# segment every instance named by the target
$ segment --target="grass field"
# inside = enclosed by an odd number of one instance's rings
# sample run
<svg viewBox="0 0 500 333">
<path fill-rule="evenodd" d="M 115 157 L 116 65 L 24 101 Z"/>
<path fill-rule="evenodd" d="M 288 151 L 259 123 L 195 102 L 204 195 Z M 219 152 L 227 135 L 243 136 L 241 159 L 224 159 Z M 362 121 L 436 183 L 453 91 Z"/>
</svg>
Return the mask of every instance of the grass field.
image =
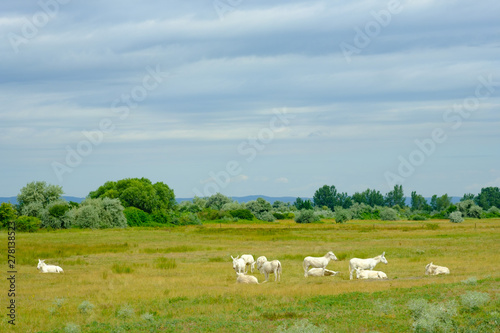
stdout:
<svg viewBox="0 0 500 333">
<path fill-rule="evenodd" d="M 446 221 L 351 221 L 345 224 L 336 224 L 331 221 L 301 226 L 292 221 L 251 224 L 212 224 L 164 229 L 86 230 L 68 230 L 16 235 L 16 326 L 9 325 L 3 313 L 0 331 L 37 332 L 274 332 L 410 332 L 414 330 L 472 332 L 497 332 L 500 324 L 500 219 L 470 220 L 457 224 Z M 283 267 L 282 282 L 271 282 L 260 285 L 237 285 L 230 257 L 246 253 L 280 260 Z M 390 280 L 378 281 L 349 280 L 348 261 L 351 257 L 374 257 L 385 251 L 389 264 L 379 264 L 376 269 L 386 272 Z M 340 260 L 329 264 L 327 268 L 342 272 L 336 277 L 303 278 L 302 259 L 308 255 L 322 256 L 331 249 Z M 41 274 L 35 269 L 39 258 L 63 267 L 65 274 Z M 450 268 L 451 274 L 446 276 L 424 276 L 424 266 L 431 261 Z M 9 281 L 2 279 L 2 309 L 7 315 Z M 7 259 L 4 255 L 0 262 L 6 277 L 8 269 Z M 0 234 L 7 248 L 7 235 L 4 230 Z M 253 272 L 260 282 L 264 275 Z"/>
</svg>

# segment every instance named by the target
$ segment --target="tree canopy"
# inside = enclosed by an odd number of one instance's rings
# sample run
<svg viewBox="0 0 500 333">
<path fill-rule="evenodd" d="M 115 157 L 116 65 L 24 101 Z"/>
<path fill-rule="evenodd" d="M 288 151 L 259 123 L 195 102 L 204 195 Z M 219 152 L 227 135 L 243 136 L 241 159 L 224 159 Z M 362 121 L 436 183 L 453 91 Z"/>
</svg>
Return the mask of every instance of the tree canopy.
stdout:
<svg viewBox="0 0 500 333">
<path fill-rule="evenodd" d="M 172 210 L 176 204 L 174 191 L 161 181 L 154 184 L 148 179 L 144 178 L 128 178 L 117 181 L 109 181 L 99 187 L 96 191 L 90 192 L 89 197 L 93 199 L 98 198 L 115 198 L 119 199 L 124 207 L 134 207 L 142 210 L 148 213 L 164 210 Z"/>
</svg>

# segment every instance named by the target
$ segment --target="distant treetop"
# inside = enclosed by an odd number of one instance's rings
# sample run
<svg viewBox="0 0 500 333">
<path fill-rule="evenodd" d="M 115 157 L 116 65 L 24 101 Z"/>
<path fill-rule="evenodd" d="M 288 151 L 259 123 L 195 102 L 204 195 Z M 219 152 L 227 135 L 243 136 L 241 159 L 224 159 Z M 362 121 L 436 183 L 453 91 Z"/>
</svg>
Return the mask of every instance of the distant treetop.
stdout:
<svg viewBox="0 0 500 333">
<path fill-rule="evenodd" d="M 108 181 L 96 190 L 89 193 L 89 198 L 118 198 L 124 207 L 135 207 L 149 213 L 165 210 L 171 210 L 176 206 L 174 191 L 165 184 L 161 182 L 153 184 L 148 178 L 128 178 L 117 181 Z"/>
</svg>

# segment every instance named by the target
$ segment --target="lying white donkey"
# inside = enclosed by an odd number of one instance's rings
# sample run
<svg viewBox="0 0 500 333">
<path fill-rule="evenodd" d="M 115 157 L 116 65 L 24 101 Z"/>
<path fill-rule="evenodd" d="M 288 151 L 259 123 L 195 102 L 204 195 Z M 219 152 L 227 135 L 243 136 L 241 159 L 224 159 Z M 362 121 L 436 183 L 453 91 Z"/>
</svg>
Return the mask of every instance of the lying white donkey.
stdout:
<svg viewBox="0 0 500 333">
<path fill-rule="evenodd" d="M 380 271 L 366 270 L 360 268 L 356 268 L 355 271 L 356 271 L 356 275 L 358 279 L 386 279 L 388 278 L 386 274 L 385 273 Z"/>
<path fill-rule="evenodd" d="M 447 267 L 435 265 L 431 262 L 430 264 L 426 265 L 425 270 L 425 274 L 428 275 L 450 274 L 450 270 Z"/>
<path fill-rule="evenodd" d="M 249 275 L 247 275 L 243 273 L 236 273 L 237 275 L 237 283 L 250 284 L 259 284 L 258 280 L 255 276 Z M 265 281 L 262 283 L 266 282 L 268 281 Z"/>
<path fill-rule="evenodd" d="M 325 276 L 334 276 L 338 274 L 340 272 L 336 272 L 331 270 L 320 268 L 312 268 L 307 272 L 307 276 L 312 276 L 316 277 Z"/>
<path fill-rule="evenodd" d="M 45 260 L 42 260 L 38 259 L 39 261 L 37 268 L 39 271 L 40 269 L 42 273 L 62 273 L 64 272 L 62 268 L 58 266 L 53 265 L 49 265 L 45 264 Z"/>
</svg>

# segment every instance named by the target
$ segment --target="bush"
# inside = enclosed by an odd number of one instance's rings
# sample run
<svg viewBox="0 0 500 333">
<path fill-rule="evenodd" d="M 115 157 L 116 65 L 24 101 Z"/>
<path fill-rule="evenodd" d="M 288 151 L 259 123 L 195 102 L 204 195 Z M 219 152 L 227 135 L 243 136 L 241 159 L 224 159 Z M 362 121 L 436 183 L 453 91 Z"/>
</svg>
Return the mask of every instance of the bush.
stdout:
<svg viewBox="0 0 500 333">
<path fill-rule="evenodd" d="M 123 212 L 126 218 L 128 226 L 141 226 L 146 224 L 150 222 L 151 218 L 149 214 L 136 207 L 126 207 Z"/>
<path fill-rule="evenodd" d="M 231 210 L 227 212 L 234 218 L 242 219 L 247 220 L 252 220 L 254 219 L 254 215 L 247 209 L 238 209 L 234 210 Z"/>
<path fill-rule="evenodd" d="M 279 220 L 281 220 L 285 219 L 285 214 L 280 212 L 274 212 L 272 213 L 275 218 Z"/>
<path fill-rule="evenodd" d="M 121 306 L 116 313 L 116 316 L 119 318 L 123 319 L 127 319 L 133 316 L 135 311 L 134 310 L 130 305 L 126 304 L 122 306 Z"/>
<path fill-rule="evenodd" d="M 423 299 L 415 299 L 408 302 L 408 307 L 414 320 L 413 325 L 415 332 L 445 332 L 452 331 L 454 327 L 454 323 L 453 318 L 457 313 L 456 305 L 454 301 L 449 302 L 445 304 L 432 304 Z"/>
<path fill-rule="evenodd" d="M 183 213 L 177 220 L 178 222 L 173 224 L 184 225 L 201 225 L 202 223 L 198 215 L 191 213 Z"/>
<path fill-rule="evenodd" d="M 83 314 L 89 314 L 93 311 L 94 307 L 94 305 L 88 301 L 84 300 L 78 307 L 78 311 Z"/>
<path fill-rule="evenodd" d="M 295 217 L 295 221 L 298 223 L 310 223 L 320 221 L 320 218 L 314 214 L 314 211 L 305 209 L 305 210 L 300 211 L 300 213 Z"/>
<path fill-rule="evenodd" d="M 464 220 L 460 211 L 456 211 L 450 214 L 450 222 L 457 223 L 463 222 Z"/>
<path fill-rule="evenodd" d="M 268 211 L 263 212 L 259 213 L 258 213 L 255 215 L 257 219 L 268 222 L 272 222 L 276 220 L 276 219 L 272 213 Z"/>
<path fill-rule="evenodd" d="M 462 304 L 466 310 L 470 311 L 474 311 L 480 308 L 484 305 L 489 302 L 490 298 L 489 294 L 487 293 L 478 292 L 470 291 L 472 292 L 468 292 L 465 294 L 461 295 L 461 300 Z"/>
<path fill-rule="evenodd" d="M 336 223 L 343 223 L 351 219 L 351 214 L 349 210 L 341 208 L 342 207 L 335 207 L 335 219 Z"/>
<path fill-rule="evenodd" d="M 295 322 L 294 325 L 287 328 L 285 324 L 279 326 L 276 332 L 279 333 L 320 333 L 324 332 L 324 329 L 320 327 L 316 326 L 312 324 L 306 319 L 302 319 L 302 320 Z"/>
<path fill-rule="evenodd" d="M 222 211 L 207 208 L 202 211 L 198 213 L 198 217 L 202 220 L 207 221 L 217 220 L 229 215 L 229 213 Z"/>
<path fill-rule="evenodd" d="M 483 211 L 483 209 L 479 206 L 476 205 L 471 207 L 468 212 L 468 216 L 472 218 L 476 218 L 480 219 L 482 215 Z"/>
<path fill-rule="evenodd" d="M 39 218 L 30 216 L 21 216 L 17 219 L 16 224 L 16 230 L 20 232 L 35 232 L 40 229 L 41 224 L 41 220 Z"/>
<path fill-rule="evenodd" d="M 428 220 L 428 216 L 427 218 L 426 216 L 417 214 L 417 215 L 412 216 L 411 219 L 412 220 L 417 221 L 421 221 Z"/>
<path fill-rule="evenodd" d="M 84 200 L 78 208 L 74 209 L 75 211 L 74 215 L 75 217 L 74 225 L 81 228 L 102 229 L 106 228 L 119 227 L 123 228 L 127 226 L 127 221 L 123 212 L 123 207 L 118 199 L 102 198 Z"/>
<path fill-rule="evenodd" d="M 493 206 L 487 210 L 484 214 L 484 217 L 487 218 L 493 218 L 500 217 L 500 209 L 494 206 Z"/>
<path fill-rule="evenodd" d="M 396 210 L 386 207 L 380 211 L 380 219 L 384 221 L 394 221 L 399 220 L 398 214 L 397 214 Z"/>
</svg>

